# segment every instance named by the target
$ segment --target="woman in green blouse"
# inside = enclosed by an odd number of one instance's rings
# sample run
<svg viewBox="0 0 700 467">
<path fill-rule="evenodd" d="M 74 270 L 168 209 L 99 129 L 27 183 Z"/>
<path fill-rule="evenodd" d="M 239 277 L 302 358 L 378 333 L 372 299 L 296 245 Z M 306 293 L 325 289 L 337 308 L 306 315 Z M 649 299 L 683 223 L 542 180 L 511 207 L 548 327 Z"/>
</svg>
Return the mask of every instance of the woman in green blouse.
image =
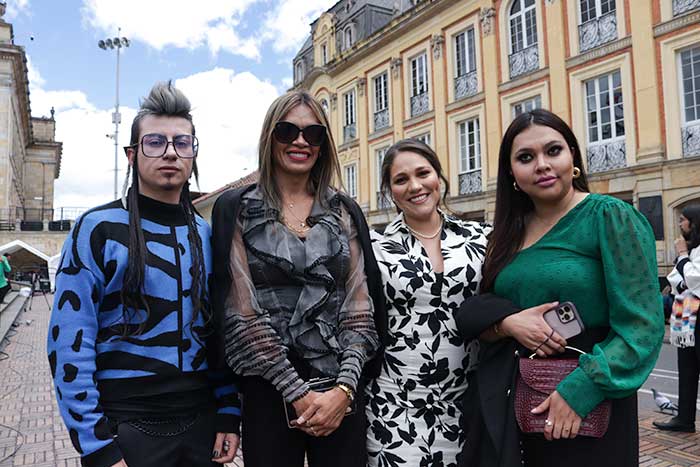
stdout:
<svg viewBox="0 0 700 467">
<path fill-rule="evenodd" d="M 558 116 L 540 108 L 517 117 L 506 131 L 500 149 L 494 230 L 488 246 L 481 289 L 516 305 L 519 309 L 507 311 L 502 307 L 485 319 L 489 306 L 482 306 L 462 314 L 458 319 L 465 334 L 478 332 L 484 343 L 478 388 L 481 405 L 474 417 L 489 430 L 466 430 L 474 443 L 466 453 L 463 465 L 526 465 L 539 467 L 553 465 L 638 466 L 637 391 L 652 370 L 662 343 L 664 319 L 658 286 L 654 236 L 647 221 L 634 207 L 613 197 L 589 193 L 581 153 L 573 132 Z M 536 351 L 541 357 L 562 353 L 567 342 L 550 328 L 541 315 L 564 300 L 575 303 L 587 330 L 567 343 L 587 351 L 578 361 L 579 365 L 535 411 L 548 414 L 544 435 L 526 435 L 516 431 L 511 394 L 512 378 L 502 379 L 508 387 L 501 393 L 508 404 L 503 421 L 494 421 L 491 415 L 500 413 L 483 405 L 490 399 L 496 372 L 517 371 L 512 350 L 518 347 L 520 357 Z M 577 437 L 582 418 L 606 398 L 613 401 L 610 425 L 604 438 Z M 499 352 L 512 362 L 503 366 L 498 361 Z M 493 459 L 485 460 L 490 449 Z"/>
</svg>

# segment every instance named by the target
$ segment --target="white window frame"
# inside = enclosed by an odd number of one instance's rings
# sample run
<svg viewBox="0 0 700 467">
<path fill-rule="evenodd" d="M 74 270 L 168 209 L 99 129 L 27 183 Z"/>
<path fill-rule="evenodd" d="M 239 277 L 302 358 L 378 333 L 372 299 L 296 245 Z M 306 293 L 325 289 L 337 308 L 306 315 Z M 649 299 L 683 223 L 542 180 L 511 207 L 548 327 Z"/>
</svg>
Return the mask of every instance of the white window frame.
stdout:
<svg viewBox="0 0 700 467">
<path fill-rule="evenodd" d="M 343 30 L 343 42 L 345 50 L 350 49 L 353 45 L 355 41 L 355 34 L 353 25 L 349 23 Z"/>
<path fill-rule="evenodd" d="M 517 102 L 512 105 L 512 117 L 513 119 L 522 113 L 530 111 L 535 109 L 542 108 L 542 96 L 538 94 L 528 98 Z"/>
<path fill-rule="evenodd" d="M 375 158 L 376 180 L 376 187 L 375 191 L 377 194 L 381 192 L 381 188 L 382 172 L 381 170 L 383 161 L 390 146 L 385 146 L 375 150 Z"/>
<path fill-rule="evenodd" d="M 348 196 L 356 200 L 358 194 L 357 163 L 352 163 L 344 166 L 344 172 L 345 184 Z"/>
<path fill-rule="evenodd" d="M 539 40 L 537 26 L 537 0 L 533 1 L 532 5 L 525 7 L 526 0 L 515 0 L 509 5 L 508 14 L 508 26 L 507 30 L 509 41 L 509 49 L 511 54 L 524 50 L 532 46 L 538 45 Z M 532 25 L 533 39 L 531 43 L 528 34 L 527 23 L 529 17 L 534 22 Z M 516 3 L 520 5 L 520 11 L 514 14 L 511 12 Z M 514 25 L 520 27 L 519 34 L 513 31 Z M 521 43 L 517 39 L 521 39 L 522 46 L 515 48 Z"/>
<path fill-rule="evenodd" d="M 585 116 L 586 140 L 589 145 L 603 144 L 615 140 L 624 140 L 626 134 L 624 110 L 624 96 L 622 82 L 622 72 L 619 68 L 612 71 L 584 81 L 583 84 L 583 93 L 585 104 Z M 608 94 L 608 103 L 607 112 L 609 113 L 610 137 L 603 139 L 603 110 L 599 103 L 602 96 L 600 88 L 600 83 L 604 78 L 607 82 L 607 90 L 603 91 Z M 593 139 L 591 133 L 592 128 L 590 120 L 590 115 L 593 111 L 590 106 L 588 87 L 588 83 L 593 83 L 594 90 L 596 122 L 596 139 Z M 622 114 L 622 133 L 618 135 L 617 126 L 617 120 L 615 117 L 615 106 L 621 106 Z M 615 104 L 614 97 L 616 89 L 619 89 L 621 100 L 619 104 Z M 614 85 L 614 76 L 618 74 L 619 84 L 616 88 Z"/>
<path fill-rule="evenodd" d="M 577 0 L 578 5 L 579 17 L 579 24 L 583 24 L 587 22 L 595 20 L 606 14 L 617 11 L 617 5 L 616 0 Z M 587 11 L 591 11 L 590 5 L 593 4 L 593 12 L 594 16 L 590 16 L 584 22 L 583 15 L 584 17 L 583 2 L 587 3 L 588 7 Z M 607 7 L 608 11 L 603 12 L 603 7 L 604 3 Z"/>
<path fill-rule="evenodd" d="M 344 126 L 352 125 L 356 123 L 356 107 L 355 90 L 353 89 L 343 95 L 344 107 Z"/>
<path fill-rule="evenodd" d="M 374 112 L 376 113 L 388 109 L 389 104 L 388 89 L 388 74 L 386 71 L 373 78 L 374 88 Z"/>
<path fill-rule="evenodd" d="M 413 97 L 429 92 L 427 61 L 427 53 L 424 52 L 409 60 L 410 82 L 410 96 Z"/>
<path fill-rule="evenodd" d="M 474 117 L 457 123 L 457 131 L 459 159 L 459 174 L 480 171 L 482 166 L 481 155 L 480 136 L 480 122 L 478 117 Z M 469 136 L 472 135 L 472 144 L 469 143 Z"/>
<path fill-rule="evenodd" d="M 700 63 L 700 42 L 691 46 L 678 51 L 677 56 L 677 61 L 679 81 L 679 88 L 681 119 L 683 126 L 696 123 L 700 120 L 700 86 L 695 86 L 696 82 L 700 81 L 700 73 L 694 75 L 693 59 L 698 60 L 694 63 Z M 690 79 L 692 88 L 691 93 L 691 97 L 694 102 L 693 106 L 695 114 L 695 119 L 691 120 L 687 118 L 688 107 L 687 98 L 687 94 L 685 90 L 685 83 L 686 79 Z M 689 78 L 684 77 L 682 57 L 684 53 L 691 53 L 691 57 L 690 70 L 691 74 Z"/>
<path fill-rule="evenodd" d="M 476 41 L 474 27 L 470 27 L 454 36 L 455 65 L 454 67 L 455 79 L 475 71 L 477 66 L 476 61 Z"/>
<path fill-rule="evenodd" d="M 428 132 L 417 135 L 412 137 L 412 138 L 421 142 L 427 145 L 427 146 L 431 146 L 431 133 L 429 130 Z"/>
</svg>

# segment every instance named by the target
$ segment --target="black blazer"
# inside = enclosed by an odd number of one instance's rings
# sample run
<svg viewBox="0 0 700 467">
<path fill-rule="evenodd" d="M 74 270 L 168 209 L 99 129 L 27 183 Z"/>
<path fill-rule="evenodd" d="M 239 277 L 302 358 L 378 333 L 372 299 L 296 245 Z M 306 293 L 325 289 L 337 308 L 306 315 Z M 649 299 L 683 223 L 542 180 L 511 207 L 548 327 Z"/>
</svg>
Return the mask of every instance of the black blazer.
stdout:
<svg viewBox="0 0 700 467">
<path fill-rule="evenodd" d="M 224 332 L 224 305 L 233 279 L 230 274 L 229 263 L 231 244 L 241 205 L 241 197 L 258 186 L 254 184 L 225 192 L 216 201 L 213 209 L 212 218 L 213 281 L 211 285 L 216 335 L 216 344 L 222 350 L 217 353 L 225 357 Z M 340 198 L 352 218 L 358 232 L 358 236 L 364 257 L 365 270 L 369 293 L 374 305 L 374 319 L 381 346 L 374 358 L 365 364 L 363 374 L 364 378 L 375 378 L 380 374 L 388 333 L 388 322 L 380 272 L 372 249 L 368 226 L 361 209 L 355 201 L 341 193 Z"/>
</svg>

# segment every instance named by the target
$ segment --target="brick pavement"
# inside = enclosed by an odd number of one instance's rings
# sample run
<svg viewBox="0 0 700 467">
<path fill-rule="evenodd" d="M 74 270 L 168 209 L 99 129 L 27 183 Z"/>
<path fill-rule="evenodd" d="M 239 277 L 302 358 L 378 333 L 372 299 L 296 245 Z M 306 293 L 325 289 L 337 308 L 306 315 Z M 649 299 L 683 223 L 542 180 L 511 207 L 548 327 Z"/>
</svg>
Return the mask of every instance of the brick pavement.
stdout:
<svg viewBox="0 0 700 467">
<path fill-rule="evenodd" d="M 45 343 L 49 317 L 48 307 L 42 296 L 38 295 L 34 299 L 32 309 L 22 313 L 18 319 L 19 325 L 0 349 L 10 357 L 0 361 L 0 467 L 21 466 L 48 467 L 80 467 L 79 458 L 71 444 L 57 408 L 45 351 Z M 665 419 L 669 416 L 646 411 L 640 414 L 640 467 L 700 467 L 700 434 L 681 434 L 661 432 L 652 428 L 652 420 Z M 242 467 L 243 463 L 240 457 L 230 467 Z M 31 325 L 25 324 L 30 319 Z"/>
</svg>

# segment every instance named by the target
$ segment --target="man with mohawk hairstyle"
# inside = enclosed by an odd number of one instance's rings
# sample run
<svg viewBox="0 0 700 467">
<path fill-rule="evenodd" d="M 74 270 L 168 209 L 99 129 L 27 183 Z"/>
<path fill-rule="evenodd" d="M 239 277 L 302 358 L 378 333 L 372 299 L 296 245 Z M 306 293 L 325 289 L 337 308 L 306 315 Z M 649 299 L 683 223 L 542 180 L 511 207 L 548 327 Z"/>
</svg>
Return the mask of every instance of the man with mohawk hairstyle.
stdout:
<svg viewBox="0 0 700 467">
<path fill-rule="evenodd" d="M 211 270 L 210 228 L 193 208 L 188 181 L 193 173 L 197 177 L 196 161 L 198 145 L 188 99 L 169 82 L 155 84 L 132 123 L 130 145 L 125 148 L 131 174 L 131 188 L 127 190 L 130 176 L 128 171 L 121 199 L 90 210 L 80 217 L 65 243 L 56 281 L 56 292 L 48 339 L 48 353 L 60 411 L 84 467 L 212 466 L 230 462 L 238 449 L 240 405 L 232 374 L 224 364 L 216 344 L 209 289 Z"/>
</svg>

